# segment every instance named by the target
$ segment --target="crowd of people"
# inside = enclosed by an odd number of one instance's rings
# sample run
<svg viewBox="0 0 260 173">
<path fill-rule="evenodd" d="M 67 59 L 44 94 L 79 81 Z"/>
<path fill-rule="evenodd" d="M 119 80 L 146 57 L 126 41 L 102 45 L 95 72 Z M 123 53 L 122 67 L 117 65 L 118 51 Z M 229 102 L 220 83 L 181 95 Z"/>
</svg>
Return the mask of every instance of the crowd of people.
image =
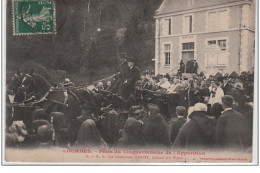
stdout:
<svg viewBox="0 0 260 173">
<path fill-rule="evenodd" d="M 102 124 L 99 120 L 105 118 L 100 115 L 98 120 L 87 108 L 82 107 L 82 114 L 78 116 L 73 129 L 66 124 L 64 113 L 60 112 L 54 112 L 47 114 L 45 110 L 40 108 L 35 110 L 33 114 L 32 130 L 29 130 L 22 121 L 14 121 L 11 126 L 7 128 L 6 137 L 6 145 L 12 147 L 55 147 L 100 148 L 121 148 L 138 149 L 149 148 L 172 149 L 213 149 L 246 151 L 251 149 L 252 143 L 253 109 L 253 75 L 248 72 L 244 72 L 239 75 L 235 72 L 223 75 L 219 73 L 213 76 L 206 78 L 205 73 L 184 75 L 159 75 L 155 76 L 146 71 L 141 75 L 140 70 L 135 66 L 135 62 L 133 58 L 123 58 L 120 67 L 119 72 L 115 79 L 104 84 L 101 81 L 96 84 L 95 88 L 104 90 L 115 93 L 124 101 L 126 101 L 140 90 L 150 94 L 146 100 L 146 105 L 132 105 L 129 110 L 126 110 L 126 117 L 120 129 L 114 132 L 116 134 L 110 138 L 115 138 L 114 142 L 110 142 L 108 138 L 101 133 Z M 167 110 L 162 110 L 162 106 L 153 101 L 159 98 L 164 98 L 158 102 L 167 105 Z M 77 136 L 74 140 L 72 136 Z"/>
</svg>

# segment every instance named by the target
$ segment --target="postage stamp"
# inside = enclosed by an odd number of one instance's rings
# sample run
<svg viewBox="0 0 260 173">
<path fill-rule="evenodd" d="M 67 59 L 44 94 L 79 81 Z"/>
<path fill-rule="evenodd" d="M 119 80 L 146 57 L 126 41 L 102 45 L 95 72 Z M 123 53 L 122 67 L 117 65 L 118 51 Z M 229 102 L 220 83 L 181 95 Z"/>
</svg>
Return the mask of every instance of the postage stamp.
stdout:
<svg viewBox="0 0 260 173">
<path fill-rule="evenodd" d="M 55 34 L 56 32 L 56 22 L 55 9 L 55 5 L 54 0 L 13 0 L 13 34 L 16 35 L 23 35 L 44 34 Z"/>
</svg>

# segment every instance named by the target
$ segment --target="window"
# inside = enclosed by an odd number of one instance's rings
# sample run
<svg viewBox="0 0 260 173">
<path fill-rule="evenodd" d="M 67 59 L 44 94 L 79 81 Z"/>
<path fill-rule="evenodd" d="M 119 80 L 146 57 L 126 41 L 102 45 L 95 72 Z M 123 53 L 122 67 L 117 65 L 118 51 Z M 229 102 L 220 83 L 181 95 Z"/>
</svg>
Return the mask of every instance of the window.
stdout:
<svg viewBox="0 0 260 173">
<path fill-rule="evenodd" d="M 194 50 L 194 42 L 190 42 L 192 43 L 183 43 L 182 45 L 182 49 L 185 50 Z"/>
<path fill-rule="evenodd" d="M 165 44 L 164 47 L 164 51 L 165 61 L 164 65 L 166 66 L 170 66 L 171 62 L 171 45 L 169 44 Z"/>
<path fill-rule="evenodd" d="M 165 35 L 171 35 L 171 22 L 172 24 L 171 19 L 165 19 L 165 23 L 164 21 L 165 25 L 163 29 L 164 30 L 165 30 L 164 36 Z"/>
<path fill-rule="evenodd" d="M 228 28 L 228 15 L 227 10 L 218 10 L 220 11 L 216 11 L 208 12 L 208 31 L 213 31 L 224 30 Z"/>
<path fill-rule="evenodd" d="M 216 66 L 227 65 L 226 44 L 226 40 L 224 39 L 220 39 L 222 40 L 210 40 L 206 43 L 208 44 L 207 51 L 208 51 L 207 58 L 207 64 L 211 66 Z"/>
<path fill-rule="evenodd" d="M 184 33 L 192 33 L 192 26 L 193 22 L 192 15 L 188 15 L 190 16 L 184 16 Z"/>
</svg>

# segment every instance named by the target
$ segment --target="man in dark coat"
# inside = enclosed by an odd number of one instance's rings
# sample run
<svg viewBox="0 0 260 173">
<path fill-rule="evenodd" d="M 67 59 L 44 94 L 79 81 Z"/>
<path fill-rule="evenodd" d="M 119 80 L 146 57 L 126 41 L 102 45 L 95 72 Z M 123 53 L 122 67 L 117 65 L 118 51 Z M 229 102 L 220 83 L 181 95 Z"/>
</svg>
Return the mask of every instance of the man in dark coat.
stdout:
<svg viewBox="0 0 260 173">
<path fill-rule="evenodd" d="M 186 108 L 182 106 L 177 106 L 176 109 L 177 118 L 174 118 L 172 123 L 171 130 L 171 134 L 170 132 L 171 138 L 171 143 L 175 143 L 174 142 L 180 129 L 186 121 L 186 119 L 184 117 L 186 113 Z"/>
<path fill-rule="evenodd" d="M 131 57 L 132 58 L 128 58 L 128 72 L 125 76 L 125 78 L 124 82 L 121 87 L 121 89 L 122 89 L 120 94 L 123 99 L 125 100 L 129 99 L 130 94 L 134 91 L 135 82 L 140 79 L 140 71 L 138 67 L 136 67 L 135 63 L 135 59 Z"/>
<path fill-rule="evenodd" d="M 119 59 L 119 66 L 118 73 L 115 77 L 115 79 L 111 84 L 111 85 L 107 90 L 112 92 L 115 93 L 120 93 L 121 91 L 120 92 L 120 87 L 124 82 L 126 78 L 125 78 L 127 74 L 129 69 L 127 59 L 126 61 L 127 57 L 125 56 L 121 56 Z"/>
<path fill-rule="evenodd" d="M 216 138 L 217 146 L 222 149 L 226 149 L 237 150 L 241 151 L 245 148 L 247 139 L 246 130 L 246 122 L 244 117 L 238 112 L 232 109 L 233 101 L 233 97 L 229 95 L 227 95 L 222 97 L 222 106 L 224 110 L 224 111 L 220 117 L 217 122 L 216 133 Z"/>
<path fill-rule="evenodd" d="M 190 121 L 183 125 L 178 134 L 173 145 L 173 148 L 190 149 L 206 149 L 211 147 L 214 145 L 214 141 L 215 135 L 214 137 L 215 131 L 215 120 L 214 118 L 207 115 L 207 106 L 202 103 L 198 103 L 194 105 L 194 112 L 193 112 L 189 115 Z"/>
<path fill-rule="evenodd" d="M 193 59 L 193 73 L 196 73 L 197 75 L 198 64 L 195 59 L 194 61 Z"/>
<path fill-rule="evenodd" d="M 160 110 L 158 106 L 151 104 L 149 104 L 148 107 L 148 116 L 145 120 L 144 118 L 144 127 L 143 131 L 149 145 L 153 148 L 170 148 L 171 145 L 169 131 L 167 124 L 164 119 L 162 115 L 159 112 Z"/>
<path fill-rule="evenodd" d="M 230 95 L 231 93 L 231 91 L 233 87 L 231 83 L 231 80 L 229 79 L 224 79 L 223 82 L 223 90 L 225 95 Z"/>
<path fill-rule="evenodd" d="M 184 65 L 183 60 L 181 60 L 180 65 L 180 73 L 184 73 L 185 71 L 185 63 Z"/>
</svg>

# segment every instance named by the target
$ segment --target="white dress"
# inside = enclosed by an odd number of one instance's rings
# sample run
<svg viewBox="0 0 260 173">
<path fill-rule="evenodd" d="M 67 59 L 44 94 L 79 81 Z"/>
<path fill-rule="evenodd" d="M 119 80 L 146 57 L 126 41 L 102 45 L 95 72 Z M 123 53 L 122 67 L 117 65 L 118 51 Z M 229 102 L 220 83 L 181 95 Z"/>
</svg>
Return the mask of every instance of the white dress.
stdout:
<svg viewBox="0 0 260 173">
<path fill-rule="evenodd" d="M 215 94 L 211 93 L 210 95 L 209 102 L 208 103 L 212 105 L 215 103 L 219 103 L 222 104 L 222 98 L 224 95 L 223 89 L 220 87 L 218 87 L 215 92 Z"/>
</svg>

